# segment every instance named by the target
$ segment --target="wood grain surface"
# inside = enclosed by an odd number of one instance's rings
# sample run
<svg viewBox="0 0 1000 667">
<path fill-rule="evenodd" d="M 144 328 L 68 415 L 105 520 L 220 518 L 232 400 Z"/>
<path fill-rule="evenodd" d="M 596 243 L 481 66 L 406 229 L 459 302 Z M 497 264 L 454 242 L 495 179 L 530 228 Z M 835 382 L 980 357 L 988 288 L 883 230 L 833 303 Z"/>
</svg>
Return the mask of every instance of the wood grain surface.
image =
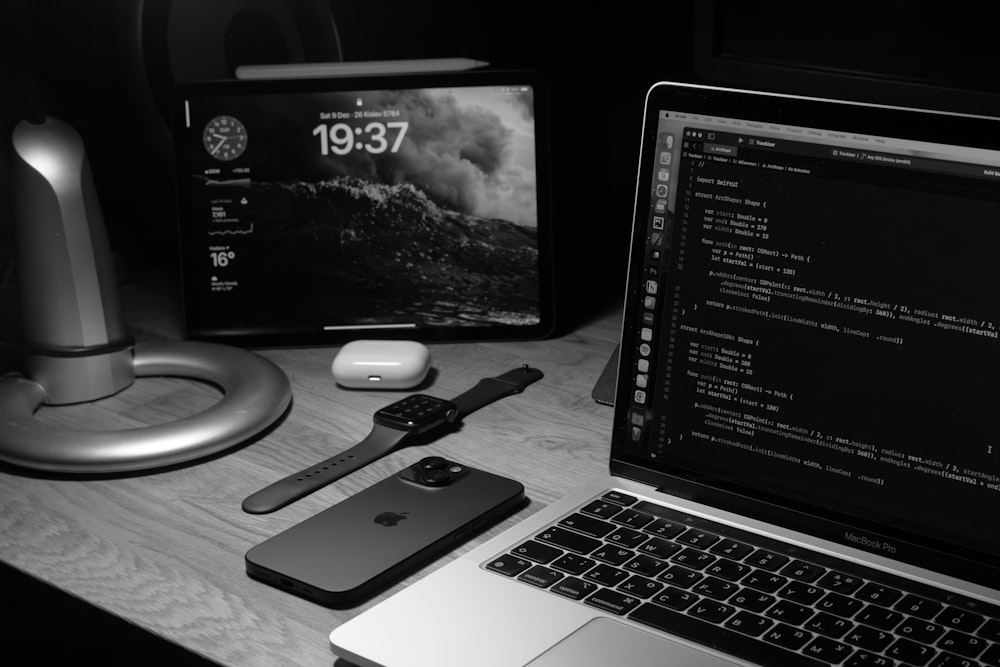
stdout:
<svg viewBox="0 0 1000 667">
<path fill-rule="evenodd" d="M 166 470 L 115 476 L 52 475 L 0 466 L 0 558 L 4 563 L 210 660 L 233 665 L 329 665 L 335 662 L 326 638 L 333 627 L 545 505 L 587 477 L 605 471 L 613 410 L 592 400 L 591 392 L 617 341 L 621 313 L 612 309 L 565 335 L 544 341 L 431 344 L 433 375 L 421 391 L 446 398 L 462 393 L 477 381 L 526 363 L 540 368 L 546 377 L 521 393 L 481 409 L 452 432 L 425 446 L 403 449 L 273 514 L 249 515 L 239 508 L 244 496 L 286 475 L 349 447 L 369 432 L 375 410 L 411 392 L 344 390 L 334 383 L 329 368 L 337 348 L 279 349 L 258 351 L 279 365 L 290 378 L 294 398 L 288 413 L 269 432 L 218 455 Z M 252 546 L 431 453 L 521 480 L 531 501 L 525 509 L 362 606 L 347 610 L 331 610 L 249 579 L 245 573 L 244 554 Z M 168 421 L 196 413 L 219 398 L 218 390 L 198 382 L 175 378 L 139 378 L 133 386 L 115 396 L 84 405 L 40 408 L 36 418 L 61 428 L 88 429 L 126 428 Z M 163 314 L 135 326 L 166 338 L 176 337 Z"/>
</svg>

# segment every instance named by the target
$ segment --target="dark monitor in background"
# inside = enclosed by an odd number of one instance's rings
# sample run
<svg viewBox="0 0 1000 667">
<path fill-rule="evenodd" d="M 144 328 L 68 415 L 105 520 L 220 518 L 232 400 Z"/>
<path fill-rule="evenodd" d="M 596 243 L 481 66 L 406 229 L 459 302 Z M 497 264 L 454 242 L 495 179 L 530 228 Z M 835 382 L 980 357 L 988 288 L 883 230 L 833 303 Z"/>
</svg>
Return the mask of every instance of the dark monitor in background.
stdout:
<svg viewBox="0 0 1000 667">
<path fill-rule="evenodd" d="M 972 3 L 874 2 L 820 0 L 813 2 L 741 2 L 734 0 L 693 2 L 693 67 L 698 76 L 709 84 L 754 88 L 807 96 L 837 97 L 890 105 L 913 106 L 976 114 L 1000 115 L 1000 52 L 996 47 L 996 23 Z"/>
</svg>

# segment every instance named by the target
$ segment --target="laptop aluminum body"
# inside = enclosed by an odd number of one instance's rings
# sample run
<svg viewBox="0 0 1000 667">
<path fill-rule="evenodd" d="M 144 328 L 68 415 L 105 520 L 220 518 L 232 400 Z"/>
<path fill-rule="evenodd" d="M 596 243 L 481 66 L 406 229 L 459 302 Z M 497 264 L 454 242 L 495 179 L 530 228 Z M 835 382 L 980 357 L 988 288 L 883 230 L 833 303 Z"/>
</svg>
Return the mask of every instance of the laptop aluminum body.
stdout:
<svg viewBox="0 0 1000 667">
<path fill-rule="evenodd" d="M 721 642 L 695 641 L 486 568 L 608 490 L 716 522 L 721 527 L 787 543 L 789 552 L 804 551 L 940 589 L 946 605 L 995 613 L 1000 605 L 1000 534 L 994 516 L 1000 501 L 1000 447 L 994 423 L 999 322 L 995 253 L 1000 241 L 1000 121 L 988 118 L 663 82 L 647 92 L 625 302 L 609 474 L 582 487 L 330 632 L 333 654 L 358 665 L 711 665 L 788 664 L 809 658 L 800 650 L 786 661 L 733 656 Z"/>
</svg>

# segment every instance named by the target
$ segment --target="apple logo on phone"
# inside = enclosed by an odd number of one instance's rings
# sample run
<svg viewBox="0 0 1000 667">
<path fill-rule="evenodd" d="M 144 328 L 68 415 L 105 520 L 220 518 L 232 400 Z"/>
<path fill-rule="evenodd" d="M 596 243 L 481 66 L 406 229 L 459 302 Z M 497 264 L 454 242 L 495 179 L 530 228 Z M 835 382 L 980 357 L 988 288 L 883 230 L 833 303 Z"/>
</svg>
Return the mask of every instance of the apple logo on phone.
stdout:
<svg viewBox="0 0 1000 667">
<path fill-rule="evenodd" d="M 407 518 L 408 512 L 397 513 L 395 512 L 388 511 L 379 514 L 374 518 L 374 522 L 383 526 L 390 527 L 396 526 L 398 522 Z"/>
</svg>

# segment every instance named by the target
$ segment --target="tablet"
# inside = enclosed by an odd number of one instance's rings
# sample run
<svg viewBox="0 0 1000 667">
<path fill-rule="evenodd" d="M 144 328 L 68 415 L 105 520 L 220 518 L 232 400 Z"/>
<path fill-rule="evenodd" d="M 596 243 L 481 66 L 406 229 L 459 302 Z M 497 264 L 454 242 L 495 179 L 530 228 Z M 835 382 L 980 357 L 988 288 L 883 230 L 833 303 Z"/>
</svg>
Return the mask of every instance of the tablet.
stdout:
<svg viewBox="0 0 1000 667">
<path fill-rule="evenodd" d="M 358 338 L 396 338 L 427 341 L 538 339 L 549 335 L 554 324 L 546 87 L 539 73 L 531 71 L 468 71 L 355 78 L 240 80 L 187 83 L 177 88 L 174 109 L 180 248 L 186 336 L 190 338 L 256 347 L 338 344 Z"/>
</svg>

